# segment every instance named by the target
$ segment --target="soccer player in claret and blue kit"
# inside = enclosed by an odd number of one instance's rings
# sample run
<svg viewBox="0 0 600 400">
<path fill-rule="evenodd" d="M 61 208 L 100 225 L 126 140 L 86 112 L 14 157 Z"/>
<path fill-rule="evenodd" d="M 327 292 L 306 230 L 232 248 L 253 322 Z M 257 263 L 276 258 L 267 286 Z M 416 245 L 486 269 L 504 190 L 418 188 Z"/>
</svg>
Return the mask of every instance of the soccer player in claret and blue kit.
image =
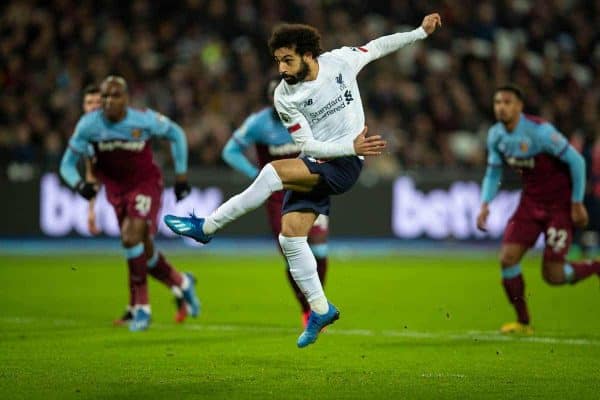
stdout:
<svg viewBox="0 0 600 400">
<path fill-rule="evenodd" d="M 287 158 L 295 158 L 299 155 L 300 149 L 294 142 L 290 134 L 281 122 L 275 109 L 271 106 L 249 116 L 233 134 L 222 151 L 222 157 L 230 166 L 251 179 L 255 179 L 260 171 L 246 156 L 245 151 L 254 145 L 256 151 L 258 164 L 260 168 L 275 160 Z M 324 285 L 328 263 L 327 255 L 328 251 L 327 242 L 329 227 L 329 219 L 327 215 L 320 214 L 310 230 L 307 239 L 317 264 L 317 272 L 322 285 Z M 266 205 L 269 223 L 273 236 L 277 239 L 281 231 L 281 212 L 285 191 L 274 192 L 268 199 Z M 286 264 L 286 271 L 288 279 L 302 310 L 302 319 L 303 327 L 307 325 L 310 314 L 310 307 L 304 295 L 294 280 Z M 267 93 L 268 100 L 272 103 L 274 91 L 280 80 L 273 80 L 268 84 Z M 282 251 L 281 247 L 277 244 L 279 250 Z"/>
<path fill-rule="evenodd" d="M 279 242 L 287 261 L 291 275 L 309 303 L 311 311 L 307 325 L 297 341 L 297 346 L 303 348 L 315 342 L 321 329 L 337 320 L 341 312 L 325 296 L 317 271 L 316 261 L 308 243 L 307 236 L 319 215 L 329 215 L 330 196 L 345 193 L 355 184 L 361 172 L 364 156 L 379 156 L 387 144 L 379 135 L 366 136 L 365 117 L 356 77 L 367 64 L 418 40 L 425 38 L 442 24 L 439 14 L 431 14 L 424 18 L 421 26 L 413 31 L 380 37 L 360 47 L 345 47 L 327 52 L 322 51 L 319 32 L 312 26 L 297 24 L 283 24 L 275 28 L 269 41 L 270 50 L 278 66 L 282 80 L 275 90 L 274 104 L 281 121 L 301 150 L 301 158 L 289 158 L 272 161 L 263 167 L 254 181 L 246 190 L 228 200 L 206 218 L 165 216 L 165 222 L 174 232 L 207 243 L 219 229 L 262 204 L 276 191 L 286 190 L 283 202 Z"/>
<path fill-rule="evenodd" d="M 521 177 L 523 188 L 519 204 L 506 226 L 500 253 L 502 283 L 509 300 L 517 313 L 517 321 L 504 324 L 500 332 L 529 334 L 533 333 L 526 301 L 524 280 L 521 271 L 521 260 L 528 249 L 535 244 L 539 235 L 544 233 L 545 243 L 542 265 L 542 274 L 545 281 L 552 285 L 574 284 L 592 275 L 600 275 L 600 262 L 591 260 L 579 261 L 567 261 L 566 256 L 572 241 L 574 227 L 584 227 L 588 222 L 588 215 L 583 203 L 585 184 L 585 162 L 583 158 L 554 126 L 538 117 L 523 114 L 524 98 L 522 91 L 517 86 L 507 85 L 496 89 L 493 104 L 497 123 L 490 128 L 487 141 L 488 165 L 482 186 L 482 204 L 477 220 L 478 229 L 485 230 L 490 204 L 499 187 L 504 163 L 516 169 Z"/>
<path fill-rule="evenodd" d="M 187 179 L 187 141 L 182 129 L 166 117 L 150 109 L 140 110 L 129 107 L 127 84 L 124 78 L 117 76 L 108 76 L 101 85 L 102 108 L 87 113 L 80 118 L 61 162 L 60 173 L 67 184 L 88 200 L 94 198 L 97 192 L 97 184 L 82 179 L 76 167 L 80 157 L 90 156 L 88 147 L 92 146 L 95 159 L 94 174 L 105 187 L 108 201 L 114 208 L 120 227 L 122 244 L 127 261 L 129 275 L 130 303 L 122 320 L 129 323 L 130 331 L 140 331 L 149 328 L 151 312 L 148 298 L 147 277 L 148 272 L 172 290 L 185 306 L 179 309 L 176 319 L 183 319 L 182 311 L 196 317 L 201 309 L 195 290 L 195 279 L 191 274 L 178 272 L 154 246 L 153 237 L 157 229 L 157 217 L 160 207 L 163 188 L 162 175 L 153 158 L 150 139 L 154 137 L 170 140 L 176 174 L 175 192 L 177 200 L 183 199 L 191 191 Z"/>
</svg>

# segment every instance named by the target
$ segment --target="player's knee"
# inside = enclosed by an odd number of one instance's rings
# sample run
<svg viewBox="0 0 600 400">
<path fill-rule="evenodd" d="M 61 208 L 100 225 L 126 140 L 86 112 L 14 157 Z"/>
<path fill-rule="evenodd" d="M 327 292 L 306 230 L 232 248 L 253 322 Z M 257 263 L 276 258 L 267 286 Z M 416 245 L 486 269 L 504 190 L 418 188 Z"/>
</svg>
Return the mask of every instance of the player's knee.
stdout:
<svg viewBox="0 0 600 400">
<path fill-rule="evenodd" d="M 509 267 L 518 264 L 520 261 L 520 257 L 518 254 L 508 251 L 502 251 L 500 255 L 500 261 L 502 266 L 505 267 Z"/>
<path fill-rule="evenodd" d="M 283 232 L 279 234 L 278 239 L 281 247 L 285 255 L 287 256 L 295 254 L 307 241 L 307 237 L 293 237 L 285 235 Z"/>
<path fill-rule="evenodd" d="M 306 225 L 301 219 L 292 217 L 282 217 L 282 223 L 281 230 L 280 234 L 286 237 L 292 237 L 307 236 L 310 229 L 310 224 L 307 228 Z"/>
<path fill-rule="evenodd" d="M 285 162 L 280 162 L 283 160 L 276 160 L 266 164 L 263 168 L 264 169 L 267 167 L 271 168 L 280 178 L 281 179 L 283 174 L 284 177 L 285 175 L 286 170 L 285 166 Z"/>
<path fill-rule="evenodd" d="M 140 243 L 143 243 L 143 237 L 136 232 L 125 230 L 124 230 L 121 235 L 121 240 L 123 247 L 129 248 L 134 246 Z"/>
<path fill-rule="evenodd" d="M 560 275 L 553 271 L 548 271 L 544 269 L 542 272 L 542 276 L 545 282 L 551 285 L 560 285 L 564 283 L 564 276 Z"/>
<path fill-rule="evenodd" d="M 554 263 L 544 262 L 542 268 L 542 276 L 545 282 L 551 285 L 561 285 L 566 283 L 566 280 L 563 268 L 561 264 Z"/>
</svg>

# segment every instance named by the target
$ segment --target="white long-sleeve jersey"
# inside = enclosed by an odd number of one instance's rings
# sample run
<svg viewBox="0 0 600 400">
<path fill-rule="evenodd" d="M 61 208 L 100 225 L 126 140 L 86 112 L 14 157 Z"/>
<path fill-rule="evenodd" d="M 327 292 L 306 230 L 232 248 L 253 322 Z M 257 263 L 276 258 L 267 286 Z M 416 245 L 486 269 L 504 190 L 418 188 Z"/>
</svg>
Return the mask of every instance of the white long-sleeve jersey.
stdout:
<svg viewBox="0 0 600 400">
<path fill-rule="evenodd" d="M 274 92 L 274 103 L 281 120 L 305 155 L 317 158 L 331 158 L 354 155 L 355 151 L 353 142 L 363 129 L 365 124 L 365 117 L 356 77 L 365 65 L 419 39 L 427 37 L 426 31 L 421 27 L 412 31 L 380 37 L 361 47 L 345 47 L 324 53 L 317 58 L 319 69 L 316 79 L 311 81 L 304 81 L 291 85 L 282 80 Z"/>
</svg>

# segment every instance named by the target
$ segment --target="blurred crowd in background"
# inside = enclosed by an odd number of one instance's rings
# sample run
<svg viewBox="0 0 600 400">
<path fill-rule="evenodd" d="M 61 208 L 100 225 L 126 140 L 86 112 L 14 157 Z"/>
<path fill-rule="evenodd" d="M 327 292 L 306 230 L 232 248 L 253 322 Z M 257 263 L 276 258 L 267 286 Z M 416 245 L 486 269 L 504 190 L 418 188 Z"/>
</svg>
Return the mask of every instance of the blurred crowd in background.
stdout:
<svg viewBox="0 0 600 400">
<path fill-rule="evenodd" d="M 309 23 L 321 31 L 325 50 L 348 45 L 361 45 L 381 35 L 410 30 L 419 26 L 425 13 L 440 12 L 444 25 L 431 37 L 367 66 L 358 77 L 370 132 L 382 133 L 389 141 L 389 152 L 384 157 L 368 160 L 373 170 L 384 176 L 395 176 L 409 170 L 434 170 L 444 168 L 484 168 L 486 131 L 493 122 L 492 97 L 495 86 L 511 82 L 521 86 L 526 94 L 526 111 L 549 119 L 578 146 L 592 146 L 600 126 L 600 0 L 509 0 L 487 1 L 456 0 L 434 1 L 406 0 L 367 2 L 363 1 L 263 0 L 174 0 L 168 1 L 10 0 L 0 5 L 0 161 L 3 177 L 22 179 L 39 170 L 55 170 L 81 112 L 82 90 L 87 84 L 98 83 L 109 74 L 122 74 L 128 81 L 132 106 L 151 107 L 169 116 L 183 127 L 189 140 L 191 166 L 226 168 L 219 157 L 224 144 L 248 114 L 268 105 L 265 86 L 277 73 L 266 43 L 273 27 L 280 21 Z M 157 146 L 157 161 L 169 164 L 167 147 Z"/>
</svg>

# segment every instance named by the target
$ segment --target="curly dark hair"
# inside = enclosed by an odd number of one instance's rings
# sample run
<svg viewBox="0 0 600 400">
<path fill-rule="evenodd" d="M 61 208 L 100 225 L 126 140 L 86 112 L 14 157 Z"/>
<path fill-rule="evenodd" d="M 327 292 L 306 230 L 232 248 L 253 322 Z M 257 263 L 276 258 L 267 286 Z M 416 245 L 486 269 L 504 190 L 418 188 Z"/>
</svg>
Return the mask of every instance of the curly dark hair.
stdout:
<svg viewBox="0 0 600 400">
<path fill-rule="evenodd" d="M 324 52 L 321 46 L 321 36 L 317 29 L 311 26 L 302 24 L 291 24 L 285 23 L 276 26 L 273 30 L 268 43 L 272 56 L 277 49 L 285 47 L 294 49 L 298 54 L 303 55 L 306 53 L 311 53 L 314 59 Z"/>
</svg>

